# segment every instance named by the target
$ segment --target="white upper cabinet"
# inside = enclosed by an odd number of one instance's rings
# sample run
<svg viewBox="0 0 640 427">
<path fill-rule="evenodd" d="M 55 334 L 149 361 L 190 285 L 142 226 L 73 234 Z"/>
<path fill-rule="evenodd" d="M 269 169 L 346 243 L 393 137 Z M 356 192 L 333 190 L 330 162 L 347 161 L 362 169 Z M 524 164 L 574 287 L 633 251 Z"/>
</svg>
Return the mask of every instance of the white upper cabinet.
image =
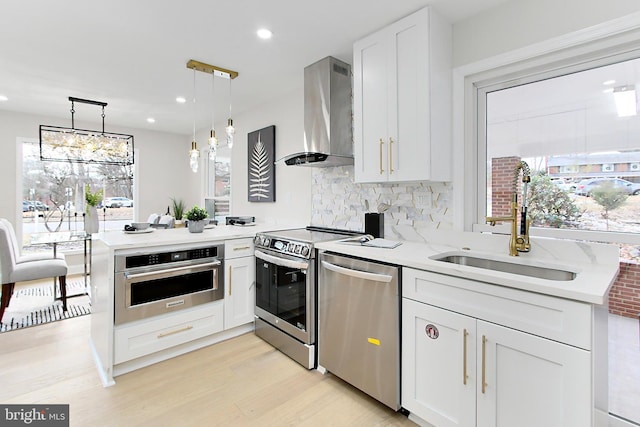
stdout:
<svg viewBox="0 0 640 427">
<path fill-rule="evenodd" d="M 436 181 L 450 181 L 451 157 L 451 26 L 431 9 L 427 7 L 355 43 L 353 67 L 354 79 L 354 136 L 355 182 L 394 182 L 427 180 Z"/>
</svg>

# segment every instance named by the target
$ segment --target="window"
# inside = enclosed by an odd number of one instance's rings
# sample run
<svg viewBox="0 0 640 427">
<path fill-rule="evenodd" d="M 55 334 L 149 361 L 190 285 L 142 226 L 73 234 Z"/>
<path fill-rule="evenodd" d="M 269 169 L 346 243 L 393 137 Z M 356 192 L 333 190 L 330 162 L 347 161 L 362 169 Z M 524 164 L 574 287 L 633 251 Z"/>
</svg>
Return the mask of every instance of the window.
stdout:
<svg viewBox="0 0 640 427">
<path fill-rule="evenodd" d="M 466 199 L 474 199 L 475 207 L 465 218 L 478 231 L 497 231 L 484 224 L 485 216 L 502 214 L 513 188 L 514 169 L 518 161 L 525 160 L 533 172 L 531 187 L 546 192 L 548 202 L 537 206 L 537 218 L 529 192 L 529 214 L 534 217 L 533 235 L 620 243 L 621 247 L 621 267 L 630 286 L 614 284 L 609 297 L 609 403 L 610 421 L 624 419 L 640 424 L 636 403 L 640 397 L 640 369 L 628 356 L 639 357 L 637 314 L 640 310 L 636 293 L 640 268 L 640 224 L 637 220 L 640 209 L 640 168 L 630 165 L 640 165 L 640 117 L 637 113 L 637 95 L 632 98 L 633 103 L 621 109 L 615 94 L 620 91 L 635 92 L 640 86 L 640 60 L 639 37 L 633 43 L 600 50 L 592 45 L 592 53 L 585 55 L 586 47 L 580 45 L 580 54 L 570 59 L 566 50 L 545 57 L 465 77 L 474 84 L 472 91 L 476 101 L 477 145 L 468 144 L 465 149 L 475 161 L 476 176 L 475 185 L 465 181 Z M 564 209 L 560 212 L 555 210 L 559 201 Z M 613 199 L 622 200 L 621 204 L 611 203 Z"/>
<path fill-rule="evenodd" d="M 223 157 L 218 155 L 215 159 L 207 161 L 207 179 L 205 203 L 205 209 L 207 210 L 209 217 L 224 222 L 226 216 L 230 215 L 230 192 L 231 188 L 230 173 L 231 161 L 230 157 Z"/>
<path fill-rule="evenodd" d="M 579 172 L 579 167 L 576 165 L 560 165 L 559 168 L 559 172 L 563 174 L 575 174 Z"/>
<path fill-rule="evenodd" d="M 32 233 L 71 231 L 84 231 L 83 214 L 85 208 L 84 197 L 84 189 L 87 184 L 92 191 L 102 190 L 105 197 L 99 211 L 100 223 L 100 230 L 121 229 L 133 220 L 133 166 L 111 165 L 96 165 L 66 162 L 41 161 L 38 141 L 29 140 L 22 143 L 22 168 L 23 178 L 18 192 L 22 194 L 23 246 L 29 247 Z M 76 249 L 72 243 L 67 249 Z"/>
<path fill-rule="evenodd" d="M 479 201 L 476 229 L 484 229 L 484 217 L 508 212 L 508 196 L 513 190 L 513 172 L 516 162 L 521 159 L 530 165 L 532 176 L 531 191 L 548 192 L 542 200 L 554 200 L 561 208 L 538 205 L 538 200 L 530 196 L 529 210 L 534 234 L 569 237 L 568 232 L 594 232 L 577 238 L 630 244 L 640 242 L 640 226 L 635 219 L 640 215 L 640 169 L 620 166 L 640 163 L 640 115 L 620 116 L 613 93 L 622 85 L 630 92 L 640 88 L 640 80 L 635 79 L 640 69 L 640 52 L 635 51 L 620 57 L 609 57 L 606 62 L 581 63 L 579 69 L 566 67 L 486 86 L 478 92 L 479 118 L 484 124 L 478 155 L 486 167 L 478 169 L 479 181 L 487 184 L 479 190 L 487 195 Z M 622 203 L 613 204 L 606 191 L 623 193 L 626 197 Z M 623 252 L 627 258 L 640 261 L 639 251 L 630 250 Z M 559 184 L 558 178 L 563 178 L 565 183 Z"/>
</svg>

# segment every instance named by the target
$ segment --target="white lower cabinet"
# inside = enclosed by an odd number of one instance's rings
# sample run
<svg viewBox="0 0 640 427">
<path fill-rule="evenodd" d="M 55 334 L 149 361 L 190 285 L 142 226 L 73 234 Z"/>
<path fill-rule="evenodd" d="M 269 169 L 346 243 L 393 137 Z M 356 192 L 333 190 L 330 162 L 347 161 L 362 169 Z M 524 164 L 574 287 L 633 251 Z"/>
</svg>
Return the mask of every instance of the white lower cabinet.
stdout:
<svg viewBox="0 0 640 427">
<path fill-rule="evenodd" d="M 255 321 L 254 320 L 255 294 L 255 258 L 253 255 L 254 248 L 252 239 L 239 239 L 225 242 L 225 303 L 224 328 L 229 329 Z"/>
<path fill-rule="evenodd" d="M 475 377 L 475 349 L 476 323 L 475 319 L 404 298 L 402 302 L 402 406 L 414 414 L 436 426 L 475 426 L 475 408 L 476 404 Z"/>
<path fill-rule="evenodd" d="M 254 321 L 255 293 L 255 257 L 244 257 L 224 261 L 226 270 L 225 277 L 225 330 Z"/>
<path fill-rule="evenodd" d="M 523 427 L 554 426 L 590 426 L 592 422 L 591 387 L 591 363 L 590 352 L 501 326 L 477 320 L 476 350 L 477 354 L 477 426 L 519 426 Z"/>
<path fill-rule="evenodd" d="M 141 321 L 114 327 L 114 363 L 117 364 L 154 353 L 210 335 L 223 331 L 223 301 L 216 301 L 193 308 L 157 317 L 151 320 Z"/>
<path fill-rule="evenodd" d="M 402 304 L 402 406 L 411 412 L 411 418 L 418 423 L 440 427 L 453 426 L 521 427 L 558 426 L 591 426 L 593 422 L 593 407 L 592 355 L 591 351 L 518 330 L 464 313 L 453 298 L 445 309 L 425 303 L 426 296 L 418 301 L 403 296 Z M 420 271 L 412 270 L 403 276 L 409 282 L 405 288 L 413 299 L 420 294 L 421 280 L 432 283 L 437 275 L 428 272 L 423 279 Z M 460 305 L 468 304 L 476 289 L 460 301 Z M 503 299 L 503 304 L 509 304 L 510 299 Z M 584 328 L 590 328 L 592 324 L 588 321 Z M 478 284 L 478 289 L 490 284 Z"/>
</svg>

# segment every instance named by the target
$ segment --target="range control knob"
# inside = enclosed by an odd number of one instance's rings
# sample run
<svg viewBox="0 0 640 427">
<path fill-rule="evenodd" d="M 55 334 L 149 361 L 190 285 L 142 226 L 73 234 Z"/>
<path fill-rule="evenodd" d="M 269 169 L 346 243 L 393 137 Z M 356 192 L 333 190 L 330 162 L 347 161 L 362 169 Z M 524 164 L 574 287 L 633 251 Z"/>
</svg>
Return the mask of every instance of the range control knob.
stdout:
<svg viewBox="0 0 640 427">
<path fill-rule="evenodd" d="M 309 246 L 305 245 L 302 247 L 302 251 L 301 254 L 306 257 L 309 254 L 310 250 Z"/>
<path fill-rule="evenodd" d="M 272 240 L 268 237 L 265 237 L 263 240 L 262 245 L 265 247 L 270 247 L 271 241 Z"/>
<path fill-rule="evenodd" d="M 254 239 L 254 244 L 257 245 L 261 245 L 262 243 L 263 237 L 259 235 L 256 235 Z"/>
</svg>

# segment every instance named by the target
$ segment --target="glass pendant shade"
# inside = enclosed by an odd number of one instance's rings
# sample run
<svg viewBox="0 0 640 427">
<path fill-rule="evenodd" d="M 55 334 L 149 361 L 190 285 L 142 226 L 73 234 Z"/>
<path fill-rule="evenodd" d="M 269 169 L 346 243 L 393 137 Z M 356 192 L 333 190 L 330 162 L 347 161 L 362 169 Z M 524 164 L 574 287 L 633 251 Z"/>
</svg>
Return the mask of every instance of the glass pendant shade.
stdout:
<svg viewBox="0 0 640 427">
<path fill-rule="evenodd" d="M 209 159 L 211 160 L 215 160 L 215 157 L 217 153 L 218 141 L 218 140 L 215 134 L 215 130 L 212 129 L 210 132 L 209 143 Z"/>
<path fill-rule="evenodd" d="M 192 141 L 192 147 L 189 153 L 190 163 L 191 170 L 195 173 L 197 173 L 199 164 L 199 152 L 197 148 L 197 144 L 196 141 Z"/>
<path fill-rule="evenodd" d="M 233 120 L 229 117 L 227 127 L 225 128 L 227 139 L 227 144 L 229 148 L 232 148 L 233 146 L 234 139 L 235 129 L 233 125 Z"/>
</svg>

